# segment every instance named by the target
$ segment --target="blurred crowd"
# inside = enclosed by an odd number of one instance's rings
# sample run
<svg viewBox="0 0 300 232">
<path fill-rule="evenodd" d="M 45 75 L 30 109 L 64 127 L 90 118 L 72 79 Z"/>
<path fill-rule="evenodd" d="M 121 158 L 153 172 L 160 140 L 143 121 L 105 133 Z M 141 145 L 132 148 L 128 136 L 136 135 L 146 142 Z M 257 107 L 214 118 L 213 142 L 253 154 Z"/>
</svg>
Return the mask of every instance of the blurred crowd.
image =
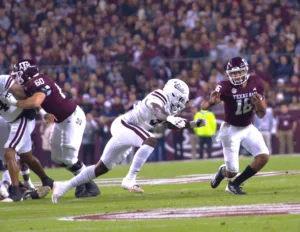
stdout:
<svg viewBox="0 0 300 232">
<path fill-rule="evenodd" d="M 234 56 L 242 56 L 247 59 L 252 73 L 256 73 L 264 79 L 268 104 L 273 107 L 288 103 L 289 109 L 299 109 L 300 87 L 300 8 L 297 0 L 142 0 L 52 0 L 1 0 L 0 5 L 0 72 L 5 73 L 10 71 L 11 65 L 22 59 L 30 59 L 35 61 L 42 71 L 55 80 L 65 94 L 76 101 L 90 117 L 97 119 L 98 123 L 109 126 L 111 119 L 124 112 L 151 90 L 162 87 L 169 78 L 180 78 L 188 83 L 191 93 L 190 108 L 199 106 L 201 99 L 208 97 L 217 82 L 227 78 L 225 70 L 227 61 Z M 106 128 L 101 133 L 105 135 Z"/>
</svg>

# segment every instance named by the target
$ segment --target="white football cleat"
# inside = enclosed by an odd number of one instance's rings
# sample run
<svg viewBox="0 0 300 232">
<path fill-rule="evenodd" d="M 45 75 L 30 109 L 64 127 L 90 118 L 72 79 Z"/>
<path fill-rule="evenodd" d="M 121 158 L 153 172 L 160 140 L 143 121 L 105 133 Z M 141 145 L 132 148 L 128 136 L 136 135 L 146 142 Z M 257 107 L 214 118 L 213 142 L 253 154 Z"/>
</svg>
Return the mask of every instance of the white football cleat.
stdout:
<svg viewBox="0 0 300 232">
<path fill-rule="evenodd" d="M 144 191 L 140 186 L 136 184 L 135 180 L 131 180 L 124 178 L 126 179 L 123 179 L 121 186 L 124 189 L 129 191 L 130 192 L 140 193 L 144 193 Z"/>
<path fill-rule="evenodd" d="M 0 200 L 2 200 L 8 197 L 9 195 L 8 190 L 3 182 L 4 181 L 0 181 Z"/>
<path fill-rule="evenodd" d="M 58 201 L 69 189 L 68 190 L 67 185 L 66 183 L 68 182 L 59 182 L 55 181 L 53 184 L 53 193 L 51 197 L 52 201 L 54 204 L 58 203 Z"/>
</svg>

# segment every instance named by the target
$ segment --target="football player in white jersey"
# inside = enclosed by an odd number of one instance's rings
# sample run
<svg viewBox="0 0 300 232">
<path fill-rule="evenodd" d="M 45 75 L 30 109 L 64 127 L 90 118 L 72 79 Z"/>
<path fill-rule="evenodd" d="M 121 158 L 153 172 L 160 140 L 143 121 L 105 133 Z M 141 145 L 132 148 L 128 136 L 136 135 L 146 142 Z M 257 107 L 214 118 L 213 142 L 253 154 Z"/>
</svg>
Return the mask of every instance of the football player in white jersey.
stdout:
<svg viewBox="0 0 300 232">
<path fill-rule="evenodd" d="M 4 160 L 4 147 L 9 135 L 10 131 L 10 126 L 0 115 L 0 132 L 1 130 L 0 137 L 0 159 L 1 161 Z M 28 188 L 31 189 L 35 188 L 30 178 L 30 170 L 27 164 L 25 163 L 19 163 L 20 165 L 20 173 L 22 176 L 24 181 L 24 185 Z M 0 182 L 0 190 L 1 188 L 1 180 Z M 17 155 L 16 158 L 17 159 L 18 159 Z"/>
<path fill-rule="evenodd" d="M 112 137 L 106 145 L 103 153 L 100 159 L 96 165 L 89 166 L 75 177 L 66 182 L 54 182 L 52 199 L 53 203 L 57 203 L 59 198 L 72 188 L 96 178 L 97 177 L 104 174 L 117 165 L 124 157 L 132 147 L 139 147 L 135 155 L 129 171 L 122 183 L 122 187 L 133 192 L 144 192 L 136 183 L 136 178 L 137 174 L 150 155 L 153 151 L 156 145 L 156 137 L 148 131 L 157 124 L 164 123 L 171 129 L 179 129 L 199 127 L 205 125 L 206 121 L 202 119 L 189 122 L 185 119 L 174 116 L 185 108 L 189 98 L 189 89 L 185 82 L 178 79 L 171 79 L 166 84 L 162 90 L 156 90 L 152 92 L 136 105 L 131 110 L 115 119 L 111 127 L 111 131 Z"/>
<path fill-rule="evenodd" d="M 32 150 L 31 134 L 35 126 L 35 114 L 34 110 L 24 110 L 16 107 L 9 104 L 8 98 L 13 98 L 12 94 L 18 97 L 24 97 L 20 96 L 19 85 L 15 84 L 15 81 L 13 77 L 9 75 L 0 75 L 0 115 L 5 121 L 9 123 L 10 131 L 8 138 L 4 146 L 4 160 L 6 164 L 11 178 L 11 187 L 10 196 L 6 200 L 7 202 L 20 201 L 22 200 L 22 195 L 19 186 L 19 177 L 18 179 L 19 169 L 18 164 L 15 158 L 16 153 L 20 156 L 21 162 L 28 164 L 29 168 L 39 176 L 43 184 L 43 185 L 52 187 L 53 183 L 53 180 L 47 176 L 37 159 L 32 155 L 31 148 Z"/>
</svg>

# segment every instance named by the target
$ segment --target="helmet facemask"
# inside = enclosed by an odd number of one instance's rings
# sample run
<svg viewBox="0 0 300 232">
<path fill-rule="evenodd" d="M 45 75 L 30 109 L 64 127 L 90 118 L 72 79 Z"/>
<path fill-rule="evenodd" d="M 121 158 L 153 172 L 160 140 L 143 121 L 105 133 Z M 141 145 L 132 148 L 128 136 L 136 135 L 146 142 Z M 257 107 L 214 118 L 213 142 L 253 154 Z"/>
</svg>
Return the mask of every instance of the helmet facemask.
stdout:
<svg viewBox="0 0 300 232">
<path fill-rule="evenodd" d="M 186 106 L 186 105 L 189 100 L 189 89 L 185 82 L 181 80 L 177 79 L 170 79 L 165 85 L 163 89 L 163 90 L 166 94 L 168 99 L 168 103 L 165 107 L 166 112 L 170 114 L 170 115 L 174 115 L 178 113 L 183 110 Z"/>
<path fill-rule="evenodd" d="M 169 106 L 167 110 L 168 113 L 172 115 L 174 115 L 178 113 L 184 109 L 189 100 L 188 97 L 183 94 L 173 93 L 169 94 L 168 93 Z"/>
<path fill-rule="evenodd" d="M 24 82 L 23 78 L 22 80 L 23 71 L 18 71 L 17 68 L 14 67 L 10 75 L 14 78 L 14 80 L 18 81 L 16 82 L 22 85 Z"/>
<path fill-rule="evenodd" d="M 249 67 L 241 68 L 236 67 L 238 68 L 233 68 L 230 70 L 228 70 L 226 71 L 229 79 L 232 84 L 235 85 L 241 85 L 246 82 L 249 79 L 248 68 Z"/>
</svg>

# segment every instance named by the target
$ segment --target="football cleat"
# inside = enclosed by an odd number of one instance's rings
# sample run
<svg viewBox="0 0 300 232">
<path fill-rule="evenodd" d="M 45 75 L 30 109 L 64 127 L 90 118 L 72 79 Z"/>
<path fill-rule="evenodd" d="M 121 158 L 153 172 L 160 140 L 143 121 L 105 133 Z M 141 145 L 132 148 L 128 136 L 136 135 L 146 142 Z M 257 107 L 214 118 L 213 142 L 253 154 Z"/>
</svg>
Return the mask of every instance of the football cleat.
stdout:
<svg viewBox="0 0 300 232">
<path fill-rule="evenodd" d="M 53 193 L 51 198 L 53 203 L 55 204 L 59 202 L 57 201 L 69 190 L 66 183 L 68 182 L 59 182 L 55 181 L 53 185 Z"/>
<path fill-rule="evenodd" d="M 52 189 L 48 186 L 44 186 L 37 189 L 33 190 L 28 190 L 23 193 L 23 199 L 26 200 L 32 200 L 44 198 L 51 190 Z"/>
<path fill-rule="evenodd" d="M 242 191 L 242 187 L 240 185 L 236 185 L 231 181 L 229 181 L 227 186 L 226 187 L 225 191 L 235 195 L 246 195 L 246 192 Z"/>
<path fill-rule="evenodd" d="M 130 181 L 127 179 L 123 179 L 121 187 L 124 189 L 130 191 L 128 192 L 140 193 L 144 193 L 144 190 L 138 185 L 137 185 L 135 181 Z"/>
<path fill-rule="evenodd" d="M 225 164 L 222 164 L 219 168 L 215 175 L 212 177 L 211 182 L 211 187 L 213 188 L 217 188 L 221 182 L 224 178 L 223 173 L 222 175 L 222 170 L 224 166 L 225 168 Z"/>
<path fill-rule="evenodd" d="M 0 185 L 0 200 L 2 200 L 8 197 L 9 195 L 8 190 L 3 182 L 1 180 Z"/>
<path fill-rule="evenodd" d="M 10 186 L 9 189 L 9 196 L 6 198 L 0 201 L 1 202 L 16 202 L 21 201 L 23 200 L 21 192 L 19 188 L 20 187 L 13 186 L 15 187 Z"/>
<path fill-rule="evenodd" d="M 85 184 L 85 190 L 81 195 L 75 196 L 78 198 L 89 197 L 98 196 L 100 193 L 100 191 L 98 187 L 94 181 L 91 181 Z"/>
<path fill-rule="evenodd" d="M 52 190 L 53 186 L 54 180 L 48 177 L 44 178 L 42 181 L 42 185 L 45 186 L 49 186 Z"/>
</svg>

